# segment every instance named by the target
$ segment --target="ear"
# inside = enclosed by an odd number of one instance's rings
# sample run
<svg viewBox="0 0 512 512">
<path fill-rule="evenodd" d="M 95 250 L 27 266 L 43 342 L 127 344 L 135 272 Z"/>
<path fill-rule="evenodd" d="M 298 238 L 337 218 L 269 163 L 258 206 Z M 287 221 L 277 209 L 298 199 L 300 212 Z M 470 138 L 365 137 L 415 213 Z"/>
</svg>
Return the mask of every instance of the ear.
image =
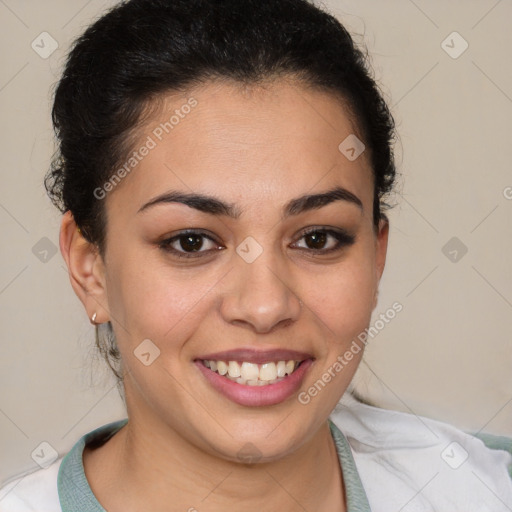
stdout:
<svg viewBox="0 0 512 512">
<path fill-rule="evenodd" d="M 76 294 L 83 304 L 90 319 L 96 313 L 95 324 L 109 322 L 107 291 L 105 283 L 105 270 L 104 263 L 95 245 L 87 241 L 79 231 L 72 215 L 68 209 L 64 214 L 61 224 L 59 241 L 60 249 L 67 266 L 71 284 Z"/>
<path fill-rule="evenodd" d="M 384 214 L 379 223 L 379 227 L 375 245 L 375 271 L 376 275 L 375 290 L 373 309 L 377 306 L 378 296 L 378 288 L 384 269 L 386 260 L 389 231 L 389 219 Z"/>
</svg>

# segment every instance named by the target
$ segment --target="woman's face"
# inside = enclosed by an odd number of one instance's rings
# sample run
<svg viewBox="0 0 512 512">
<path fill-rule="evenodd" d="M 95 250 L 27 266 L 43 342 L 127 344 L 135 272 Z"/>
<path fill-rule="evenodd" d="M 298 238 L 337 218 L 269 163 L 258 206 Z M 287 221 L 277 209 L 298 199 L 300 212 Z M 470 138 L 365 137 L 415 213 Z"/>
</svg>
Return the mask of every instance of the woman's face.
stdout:
<svg viewBox="0 0 512 512">
<path fill-rule="evenodd" d="M 383 222 L 376 236 L 372 222 L 373 184 L 367 150 L 360 155 L 339 144 L 356 131 L 340 102 L 330 95 L 280 81 L 266 87 L 243 90 L 228 83 L 210 83 L 182 96 L 175 94 L 166 98 L 166 109 L 141 129 L 129 173 L 107 195 L 107 248 L 102 276 L 103 292 L 94 299 L 103 305 L 97 320 L 112 322 L 123 360 L 128 411 L 132 423 L 161 431 L 169 428 L 186 442 L 223 458 L 237 460 L 248 442 L 266 460 L 281 457 L 311 438 L 325 420 L 349 384 L 364 351 L 360 351 L 339 371 L 332 368 L 369 324 L 386 253 L 387 227 Z M 296 370 L 276 383 L 266 383 L 296 366 L 289 361 L 304 361 Z M 245 385 L 221 376 L 226 364 L 235 380 L 240 370 Z M 177 194 L 203 196 L 183 204 Z M 334 189 L 347 191 L 321 198 Z M 214 360 L 213 369 L 204 365 L 204 360 Z M 173 194 L 168 200 L 155 200 Z M 316 392 L 308 392 L 317 383 Z"/>
</svg>

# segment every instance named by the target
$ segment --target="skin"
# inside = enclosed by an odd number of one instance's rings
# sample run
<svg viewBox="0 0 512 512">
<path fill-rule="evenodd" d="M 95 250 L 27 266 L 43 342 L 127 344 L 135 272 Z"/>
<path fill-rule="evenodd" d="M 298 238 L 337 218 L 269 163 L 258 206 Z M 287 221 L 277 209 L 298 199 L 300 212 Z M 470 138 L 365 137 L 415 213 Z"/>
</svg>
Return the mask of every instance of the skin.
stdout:
<svg viewBox="0 0 512 512">
<path fill-rule="evenodd" d="M 263 349 L 288 348 L 310 353 L 316 358 L 299 391 L 310 388 L 370 323 L 384 266 L 388 239 L 388 221 L 382 220 L 376 233 L 372 222 L 373 182 L 367 152 L 351 162 L 337 149 L 341 141 L 357 131 L 341 102 L 334 96 L 282 78 L 264 86 L 242 88 L 228 82 L 210 82 L 184 95 L 167 95 L 162 110 L 140 129 L 140 142 L 193 95 L 199 104 L 104 199 L 108 215 L 106 260 L 79 234 L 69 211 L 62 220 L 60 243 L 72 285 L 90 317 L 97 312 L 96 322 L 112 322 L 124 364 L 124 382 L 129 423 L 100 448 L 84 450 L 85 473 L 98 500 L 109 512 L 192 510 L 225 511 L 240 503 L 245 511 L 275 510 L 300 511 L 346 510 L 343 479 L 327 418 L 352 379 L 362 356 L 362 349 L 307 406 L 298 402 L 297 394 L 275 406 L 249 407 L 236 404 L 213 389 L 193 363 L 197 355 L 242 347 Z M 238 219 L 208 214 L 182 204 L 167 203 L 136 213 L 142 205 L 168 190 L 209 194 L 236 205 L 242 212 Z M 287 202 L 302 195 L 324 192 L 335 186 L 345 187 L 362 201 L 363 209 L 343 199 L 283 220 L 280 212 Z M 216 241 L 203 240 L 201 258 L 180 259 L 159 247 L 159 242 L 189 228 L 208 232 Z M 317 246 L 301 233 L 306 227 L 344 229 L 355 236 L 355 242 L 324 256 L 319 249 L 338 246 L 332 235 Z M 149 367 L 142 364 L 132 352 L 147 337 L 160 348 L 160 355 Z M 263 253 L 249 265 L 234 249 L 250 235 L 263 247 Z M 236 455 L 246 443 L 252 443 L 262 457 L 256 464 L 242 464 Z M 172 246 L 178 251 L 186 251 L 178 240 Z"/>
</svg>

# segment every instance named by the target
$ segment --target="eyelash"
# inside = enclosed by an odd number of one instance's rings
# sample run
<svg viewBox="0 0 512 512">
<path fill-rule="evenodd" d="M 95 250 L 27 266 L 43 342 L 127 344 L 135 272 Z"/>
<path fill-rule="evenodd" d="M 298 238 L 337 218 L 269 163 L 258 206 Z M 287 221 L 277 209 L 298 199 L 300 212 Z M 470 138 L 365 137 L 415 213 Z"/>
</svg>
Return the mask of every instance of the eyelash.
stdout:
<svg viewBox="0 0 512 512">
<path fill-rule="evenodd" d="M 355 240 L 355 236 L 348 234 L 342 230 L 338 231 L 330 229 L 320 228 L 313 228 L 303 232 L 298 240 L 300 240 L 308 235 L 322 233 L 330 235 L 338 241 L 337 246 L 329 249 L 320 249 L 298 248 L 301 250 L 322 255 L 342 250 L 343 248 L 354 244 Z M 159 243 L 159 247 L 166 252 L 172 253 L 179 258 L 197 258 L 202 257 L 202 254 L 212 252 L 212 250 L 200 251 L 189 253 L 179 251 L 171 247 L 171 243 L 189 235 L 197 235 L 208 239 L 215 243 L 217 242 L 203 231 L 189 230 L 183 231 L 172 237 L 164 240 Z"/>
</svg>

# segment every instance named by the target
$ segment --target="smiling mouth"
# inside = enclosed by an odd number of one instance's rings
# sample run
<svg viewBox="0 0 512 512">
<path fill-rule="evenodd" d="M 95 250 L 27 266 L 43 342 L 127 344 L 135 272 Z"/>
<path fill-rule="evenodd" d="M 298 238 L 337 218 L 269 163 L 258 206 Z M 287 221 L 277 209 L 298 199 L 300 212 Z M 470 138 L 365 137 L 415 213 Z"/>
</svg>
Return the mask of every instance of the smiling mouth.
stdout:
<svg viewBox="0 0 512 512">
<path fill-rule="evenodd" d="M 265 386 L 277 383 L 293 373 L 300 365 L 304 361 L 293 360 L 283 361 L 272 361 L 261 364 L 246 362 L 214 360 L 200 360 L 201 363 L 212 371 L 226 378 L 239 384 L 251 386 Z"/>
</svg>

